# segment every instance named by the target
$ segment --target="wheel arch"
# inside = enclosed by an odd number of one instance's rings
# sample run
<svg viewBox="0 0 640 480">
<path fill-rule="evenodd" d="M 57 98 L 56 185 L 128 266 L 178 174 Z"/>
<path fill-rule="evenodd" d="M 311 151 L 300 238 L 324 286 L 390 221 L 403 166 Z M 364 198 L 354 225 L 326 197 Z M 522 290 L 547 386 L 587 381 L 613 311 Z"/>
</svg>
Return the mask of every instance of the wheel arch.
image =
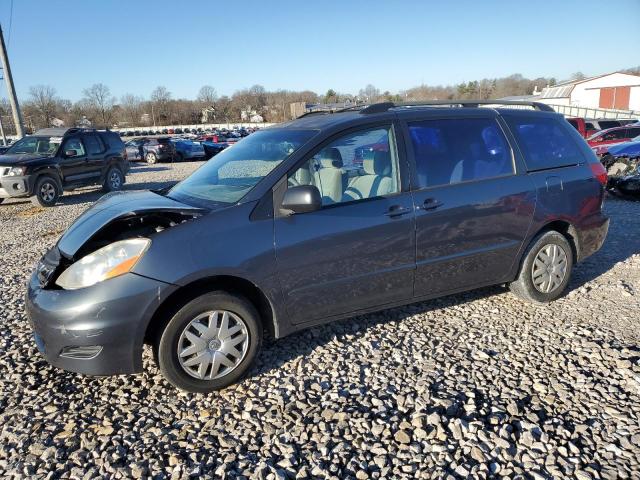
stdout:
<svg viewBox="0 0 640 480">
<path fill-rule="evenodd" d="M 563 235 L 571 245 L 574 262 L 578 262 L 581 253 L 578 232 L 575 226 L 569 221 L 565 219 L 556 219 L 546 223 L 530 238 L 529 245 L 533 243 L 537 237 L 546 232 L 551 231 L 555 231 Z"/>
<path fill-rule="evenodd" d="M 56 181 L 60 190 L 61 195 L 63 191 L 63 180 L 61 171 L 57 168 L 53 166 L 48 166 L 37 170 L 33 174 L 33 179 L 30 186 L 31 191 L 29 192 L 31 196 L 35 193 L 35 189 L 36 185 L 41 178 L 45 176 L 51 177 L 55 181 Z"/>
<path fill-rule="evenodd" d="M 152 343 L 162 331 L 164 326 L 182 306 L 201 295 L 209 292 L 218 290 L 231 294 L 241 295 L 255 307 L 260 317 L 264 333 L 271 338 L 275 338 L 277 334 L 275 311 L 271 302 L 261 289 L 249 280 L 237 276 L 227 275 L 217 275 L 199 279 L 180 287 L 168 296 L 156 310 L 147 324 L 144 336 L 144 343 Z"/>
</svg>

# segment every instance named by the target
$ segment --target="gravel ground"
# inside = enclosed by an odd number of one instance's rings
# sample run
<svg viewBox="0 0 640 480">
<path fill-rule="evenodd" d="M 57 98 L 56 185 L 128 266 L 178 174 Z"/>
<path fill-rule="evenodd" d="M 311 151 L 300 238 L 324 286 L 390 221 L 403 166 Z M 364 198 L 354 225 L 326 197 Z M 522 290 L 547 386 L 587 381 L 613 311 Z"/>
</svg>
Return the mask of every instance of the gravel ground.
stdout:
<svg viewBox="0 0 640 480">
<path fill-rule="evenodd" d="M 0 206 L 0 370 L 0 477 L 94 478 L 100 476 L 113 478 L 213 476 L 220 478 L 482 478 L 487 477 L 607 479 L 640 477 L 640 331 L 640 203 L 607 200 L 606 210 L 613 220 L 605 248 L 576 268 L 569 294 L 549 306 L 534 306 L 519 301 L 500 286 L 359 317 L 303 332 L 266 345 L 249 377 L 222 392 L 206 396 L 178 393 L 162 380 L 146 351 L 144 375 L 95 379 L 55 370 L 40 358 L 24 315 L 24 284 L 33 265 L 59 235 L 100 194 L 88 189 L 65 195 L 56 208 L 41 210 L 24 201 L 10 201 Z M 153 188 L 180 178 L 200 164 L 135 166 L 127 188 Z"/>
</svg>

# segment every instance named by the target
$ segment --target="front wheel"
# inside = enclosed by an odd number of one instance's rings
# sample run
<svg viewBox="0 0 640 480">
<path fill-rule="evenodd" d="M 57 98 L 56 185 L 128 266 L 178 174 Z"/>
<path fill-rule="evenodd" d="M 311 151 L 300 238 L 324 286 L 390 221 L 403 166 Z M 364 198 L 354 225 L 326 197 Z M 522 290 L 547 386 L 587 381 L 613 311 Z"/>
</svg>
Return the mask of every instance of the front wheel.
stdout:
<svg viewBox="0 0 640 480">
<path fill-rule="evenodd" d="M 180 389 L 196 393 L 206 393 L 221 389 L 237 381 L 248 370 L 258 353 L 262 340 L 262 330 L 258 314 L 252 304 L 242 297 L 228 294 L 224 292 L 212 292 L 200 296 L 186 304 L 169 321 L 154 345 L 156 360 L 163 376 L 173 385 Z"/>
<path fill-rule="evenodd" d="M 178 152 L 175 155 L 175 162 L 180 162 L 184 161 L 184 155 L 182 153 Z"/>
<path fill-rule="evenodd" d="M 519 297 L 525 300 L 536 303 L 548 303 L 560 297 L 568 284 L 570 280 L 574 259 L 573 250 L 565 236 L 555 231 L 548 231 L 538 236 L 532 243 L 525 255 L 518 278 L 510 284 L 511 291 Z"/>
<path fill-rule="evenodd" d="M 152 152 L 148 152 L 145 157 L 146 163 L 152 165 L 157 163 L 157 156 Z"/>
<path fill-rule="evenodd" d="M 54 206 L 60 195 L 60 189 L 56 181 L 52 177 L 44 176 L 37 180 L 35 188 L 34 195 L 32 198 L 34 205 L 42 207 L 49 207 Z"/>
</svg>

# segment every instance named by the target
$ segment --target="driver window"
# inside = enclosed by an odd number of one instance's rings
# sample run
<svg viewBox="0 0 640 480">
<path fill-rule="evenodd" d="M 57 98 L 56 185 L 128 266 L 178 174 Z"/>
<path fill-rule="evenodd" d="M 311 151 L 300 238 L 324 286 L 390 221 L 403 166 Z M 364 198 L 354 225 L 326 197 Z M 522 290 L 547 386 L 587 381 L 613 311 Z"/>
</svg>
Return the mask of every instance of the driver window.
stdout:
<svg viewBox="0 0 640 480">
<path fill-rule="evenodd" d="M 320 150 L 288 176 L 288 186 L 313 185 L 320 191 L 323 206 L 360 200 L 388 195 L 399 191 L 399 180 L 397 155 L 392 127 L 378 127 L 348 134 L 334 141 Z"/>
<path fill-rule="evenodd" d="M 83 156 L 85 155 L 85 151 L 83 146 L 79 138 L 71 138 L 65 142 L 64 152 L 65 152 L 69 150 L 75 150 L 77 154 L 76 156 Z"/>
</svg>

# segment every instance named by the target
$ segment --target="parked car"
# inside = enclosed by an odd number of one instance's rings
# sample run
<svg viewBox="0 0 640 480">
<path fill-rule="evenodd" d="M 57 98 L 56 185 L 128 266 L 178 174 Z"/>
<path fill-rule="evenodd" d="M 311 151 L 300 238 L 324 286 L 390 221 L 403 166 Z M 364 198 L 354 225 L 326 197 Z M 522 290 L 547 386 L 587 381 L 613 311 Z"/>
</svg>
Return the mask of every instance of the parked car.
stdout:
<svg viewBox="0 0 640 480">
<path fill-rule="evenodd" d="M 613 145 L 626 142 L 639 135 L 640 135 L 640 127 L 632 126 L 625 127 L 617 127 L 608 129 L 597 133 L 588 138 L 587 142 L 596 154 L 600 156 L 606 154 L 609 148 Z"/>
<path fill-rule="evenodd" d="M 154 164 L 163 161 L 174 161 L 176 154 L 176 149 L 174 145 L 167 136 L 157 138 L 143 138 L 130 141 L 126 143 L 127 158 L 131 161 L 144 161 L 149 164 Z"/>
<path fill-rule="evenodd" d="M 175 160 L 180 161 L 188 159 L 201 159 L 205 157 L 205 148 L 198 142 L 192 141 L 188 139 L 180 138 L 173 138 L 171 141 L 176 149 Z"/>
<path fill-rule="evenodd" d="M 586 119 L 586 125 L 588 130 L 595 130 L 599 131 L 608 129 L 622 126 L 621 121 L 616 119 Z"/>
<path fill-rule="evenodd" d="M 105 192 L 120 190 L 125 182 L 129 168 L 124 145 L 119 135 L 115 132 L 76 128 L 47 128 L 38 131 L 15 142 L 0 158 L 0 204 L 5 198 L 20 197 L 31 197 L 34 204 L 44 207 L 53 207 L 64 190 L 95 184 L 101 185 Z"/>
<path fill-rule="evenodd" d="M 632 139 L 631 141 L 618 144 L 611 146 L 606 153 L 614 158 L 626 157 L 629 158 L 640 158 L 640 136 L 639 136 Z"/>
<path fill-rule="evenodd" d="M 588 128 L 585 119 L 577 117 L 572 118 L 567 118 L 567 120 L 580 134 L 583 138 L 587 138 L 593 135 L 599 131 L 593 128 Z"/>
<path fill-rule="evenodd" d="M 204 157 L 206 161 L 219 153 L 230 145 L 227 143 L 218 143 L 211 141 L 204 141 L 200 142 L 204 149 Z"/>
<path fill-rule="evenodd" d="M 599 249 L 606 238 L 609 220 L 602 212 L 606 171 L 578 133 L 546 105 L 530 103 L 541 111 L 508 108 L 408 107 L 385 103 L 345 112 L 308 114 L 280 126 L 259 131 L 221 153 L 172 188 L 153 192 L 130 192 L 101 200 L 81 215 L 38 264 L 28 284 L 26 307 L 38 348 L 52 365 L 72 371 L 97 375 L 141 372 L 143 343 L 151 343 L 162 375 L 176 387 L 195 392 L 208 392 L 234 383 L 248 370 L 258 354 L 265 332 L 276 339 L 325 322 L 490 285 L 507 283 L 517 296 L 539 304 L 560 298 L 569 283 L 573 266 Z M 360 173 L 345 184 L 341 165 L 351 165 L 357 148 L 376 142 L 385 134 L 389 146 L 366 158 Z"/>
</svg>

